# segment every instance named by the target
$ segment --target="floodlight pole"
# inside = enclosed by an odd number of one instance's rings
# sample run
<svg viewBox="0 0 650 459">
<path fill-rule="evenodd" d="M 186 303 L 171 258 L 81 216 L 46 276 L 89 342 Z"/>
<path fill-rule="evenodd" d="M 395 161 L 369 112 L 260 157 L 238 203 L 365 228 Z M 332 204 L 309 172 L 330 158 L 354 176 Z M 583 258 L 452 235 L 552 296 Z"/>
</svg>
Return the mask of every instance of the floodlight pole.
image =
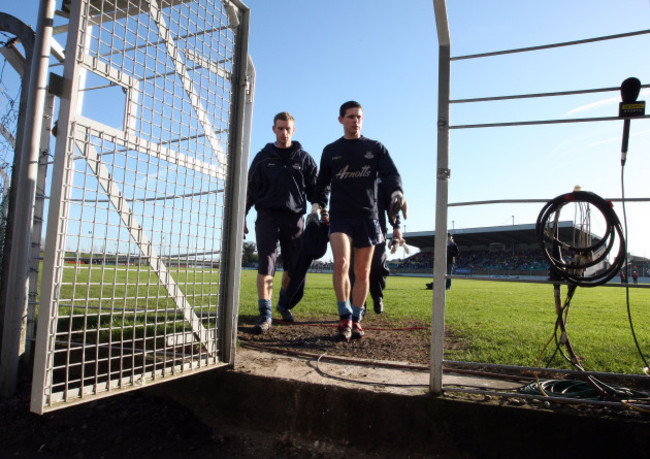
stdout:
<svg viewBox="0 0 650 459">
<path fill-rule="evenodd" d="M 432 331 L 431 335 L 430 380 L 430 391 L 434 394 L 438 395 L 442 394 L 442 366 L 444 354 L 445 314 L 446 292 L 445 288 L 446 274 L 446 255 L 448 204 L 448 183 L 450 178 L 449 159 L 449 115 L 450 93 L 450 40 L 446 4 L 446 0 L 433 0 L 439 46 L 438 101 L 436 201 L 436 215 L 434 249 Z"/>
</svg>

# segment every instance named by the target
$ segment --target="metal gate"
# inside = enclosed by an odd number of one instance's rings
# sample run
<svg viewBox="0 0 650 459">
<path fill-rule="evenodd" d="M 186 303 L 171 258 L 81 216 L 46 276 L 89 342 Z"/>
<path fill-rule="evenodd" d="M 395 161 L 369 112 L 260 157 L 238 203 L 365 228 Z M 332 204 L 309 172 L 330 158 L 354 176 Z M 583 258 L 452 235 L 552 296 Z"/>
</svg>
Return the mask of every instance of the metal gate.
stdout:
<svg viewBox="0 0 650 459">
<path fill-rule="evenodd" d="M 253 84 L 246 79 L 249 11 L 243 3 L 233 0 L 72 0 L 69 4 L 69 20 L 55 152 L 40 293 L 31 410 L 38 413 L 233 363 L 243 226 L 244 177 L 248 154 L 243 130 L 246 92 Z"/>
</svg>

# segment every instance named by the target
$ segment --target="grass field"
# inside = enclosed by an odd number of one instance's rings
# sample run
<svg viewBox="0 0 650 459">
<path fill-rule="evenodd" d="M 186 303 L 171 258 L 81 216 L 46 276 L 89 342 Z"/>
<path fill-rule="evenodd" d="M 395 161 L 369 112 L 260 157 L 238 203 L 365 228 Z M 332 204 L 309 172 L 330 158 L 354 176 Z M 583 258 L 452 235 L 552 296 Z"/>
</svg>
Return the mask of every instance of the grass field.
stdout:
<svg viewBox="0 0 650 459">
<path fill-rule="evenodd" d="M 465 344 L 459 348 L 445 352 L 445 359 L 527 366 L 537 366 L 540 354 L 553 334 L 556 319 L 552 285 L 464 279 L 454 279 L 452 289 L 447 293 L 446 328 Z M 571 303 L 567 325 L 568 336 L 586 370 L 642 375 L 645 364 L 636 347 L 628 318 L 625 288 L 611 287 L 578 288 Z M 426 278 L 390 276 L 385 294 L 385 313 L 381 316 L 396 326 L 415 320 L 430 325 L 432 310 L 432 291 L 425 288 Z M 304 298 L 294 311 L 298 320 L 326 318 L 331 321 L 337 318 L 331 274 L 309 273 Z M 650 359 L 650 289 L 630 287 L 629 292 L 633 328 L 646 360 Z M 257 315 L 256 272 L 244 270 L 242 274 L 240 301 L 240 315 Z M 555 368 L 572 368 L 558 353 L 549 366 Z M 538 365 L 546 366 L 555 349 L 553 340 Z M 281 272 L 274 278 L 274 305 L 276 305 Z M 367 322 L 372 321 L 375 316 L 372 312 L 367 315 Z M 562 296 L 567 292 L 563 286 Z"/>
</svg>

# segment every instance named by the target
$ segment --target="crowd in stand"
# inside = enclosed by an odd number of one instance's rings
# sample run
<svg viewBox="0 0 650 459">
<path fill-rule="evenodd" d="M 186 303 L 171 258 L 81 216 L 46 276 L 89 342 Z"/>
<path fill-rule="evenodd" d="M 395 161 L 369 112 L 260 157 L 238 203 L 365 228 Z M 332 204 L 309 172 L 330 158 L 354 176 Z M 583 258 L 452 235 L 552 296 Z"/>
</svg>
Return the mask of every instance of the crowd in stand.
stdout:
<svg viewBox="0 0 650 459">
<path fill-rule="evenodd" d="M 548 269 L 548 264 L 539 250 L 529 250 L 517 252 L 513 255 L 512 251 L 504 250 L 500 251 L 478 250 L 463 250 L 457 258 L 455 268 L 455 273 L 483 273 L 493 271 L 526 271 L 531 274 L 544 274 Z M 432 251 L 423 251 L 402 260 L 394 260 L 389 262 L 389 268 L 394 272 L 413 272 L 433 270 L 434 255 Z M 650 261 L 643 261 L 635 260 L 628 270 L 631 279 L 633 270 L 637 271 L 639 276 L 650 276 Z M 331 272 L 333 268 L 333 261 L 314 260 L 310 267 L 310 272 Z M 243 264 L 244 267 L 250 264 Z M 256 267 L 251 264 L 250 267 Z"/>
<path fill-rule="evenodd" d="M 388 263 L 391 270 L 402 270 L 406 269 L 411 270 L 418 270 L 433 269 L 433 252 L 422 251 L 403 260 L 394 260 Z"/>
<path fill-rule="evenodd" d="M 535 271 L 544 271 L 548 270 L 548 264 L 539 250 L 528 250 L 515 253 L 507 250 L 497 251 L 481 250 L 465 251 L 457 257 L 455 268 L 456 272 L 466 271 L 467 272 L 500 270 Z M 432 251 L 424 251 L 403 260 L 396 260 L 390 263 L 390 268 L 398 271 L 411 270 L 415 271 L 432 269 L 434 256 Z"/>
<path fill-rule="evenodd" d="M 466 257 L 459 256 L 457 263 L 457 268 L 481 269 L 530 270 L 548 270 L 548 264 L 539 250 L 529 250 L 514 254 L 510 251 L 476 251 L 466 252 Z"/>
</svg>

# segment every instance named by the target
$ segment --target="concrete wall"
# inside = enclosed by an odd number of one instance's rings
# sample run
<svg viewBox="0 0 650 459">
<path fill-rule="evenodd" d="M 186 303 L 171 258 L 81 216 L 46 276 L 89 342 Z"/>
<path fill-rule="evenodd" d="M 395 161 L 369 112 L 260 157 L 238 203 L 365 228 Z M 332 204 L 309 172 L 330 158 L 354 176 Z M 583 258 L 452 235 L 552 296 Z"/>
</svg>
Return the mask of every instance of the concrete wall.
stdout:
<svg viewBox="0 0 650 459">
<path fill-rule="evenodd" d="M 208 425 L 217 425 L 225 419 L 237 424 L 277 432 L 279 436 L 289 434 L 311 439 L 334 441 L 384 457 L 638 457 L 645 456 L 650 449 L 650 415 L 617 416 L 611 411 L 580 409 L 557 405 L 553 408 L 509 406 L 505 402 L 461 400 L 427 395 L 400 395 L 359 389 L 355 390 L 325 385 L 287 381 L 221 369 L 178 380 L 151 388 L 159 396 L 171 397 L 189 408 Z"/>
</svg>

